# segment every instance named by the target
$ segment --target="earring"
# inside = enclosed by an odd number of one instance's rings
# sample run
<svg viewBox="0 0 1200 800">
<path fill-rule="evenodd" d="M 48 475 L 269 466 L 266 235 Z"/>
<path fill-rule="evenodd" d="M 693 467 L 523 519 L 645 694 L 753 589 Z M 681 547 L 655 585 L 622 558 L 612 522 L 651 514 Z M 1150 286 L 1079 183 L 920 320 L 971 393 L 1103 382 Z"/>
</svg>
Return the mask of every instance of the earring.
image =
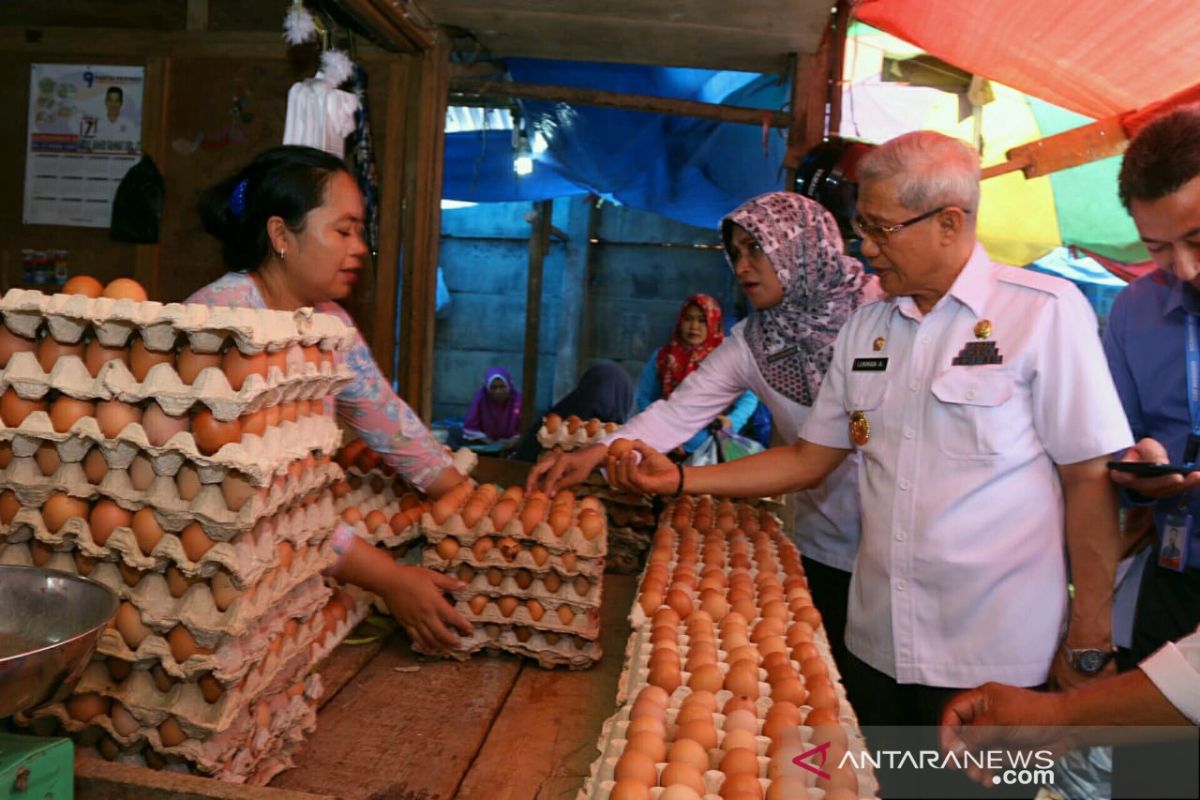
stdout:
<svg viewBox="0 0 1200 800">
<path fill-rule="evenodd" d="M 278 257 L 280 260 L 284 260 L 286 257 L 286 250 L 282 249 L 280 249 L 277 253 Z"/>
</svg>

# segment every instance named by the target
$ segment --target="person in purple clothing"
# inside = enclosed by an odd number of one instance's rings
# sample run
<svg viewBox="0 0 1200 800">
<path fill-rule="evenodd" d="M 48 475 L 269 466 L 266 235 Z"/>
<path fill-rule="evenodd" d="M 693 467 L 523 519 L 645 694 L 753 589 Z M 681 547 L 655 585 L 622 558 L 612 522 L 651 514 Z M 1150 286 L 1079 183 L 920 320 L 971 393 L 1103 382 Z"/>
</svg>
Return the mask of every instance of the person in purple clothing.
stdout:
<svg viewBox="0 0 1200 800">
<path fill-rule="evenodd" d="M 241 170 L 207 190 L 201 199 L 200 214 L 206 230 L 221 242 L 224 263 L 232 271 L 189 296 L 187 303 L 292 311 L 306 306 L 335 316 L 354 329 L 353 320 L 337 302 L 349 296 L 368 250 L 363 240 L 363 199 L 343 160 L 309 147 L 279 146 L 262 153 Z M 343 358 L 356 377 L 336 398 L 338 417 L 405 479 L 436 499 L 464 480 L 445 451 L 410 407 L 395 394 L 359 333 L 352 349 Z M 334 546 L 340 557 L 331 574 L 380 595 L 417 645 L 428 651 L 452 650 L 459 642 L 452 629 L 470 635 L 471 624 L 445 600 L 442 593 L 463 588 L 458 580 L 420 567 L 398 565 L 387 553 L 354 536 L 351 528 L 341 527 L 334 536 Z"/>
<path fill-rule="evenodd" d="M 510 440 L 514 442 L 520 432 L 519 423 L 522 405 L 522 393 L 515 388 L 510 372 L 504 367 L 495 365 L 487 370 L 482 386 L 475 393 L 464 423 L 464 434 L 471 438 L 483 438 L 495 442 Z"/>
</svg>

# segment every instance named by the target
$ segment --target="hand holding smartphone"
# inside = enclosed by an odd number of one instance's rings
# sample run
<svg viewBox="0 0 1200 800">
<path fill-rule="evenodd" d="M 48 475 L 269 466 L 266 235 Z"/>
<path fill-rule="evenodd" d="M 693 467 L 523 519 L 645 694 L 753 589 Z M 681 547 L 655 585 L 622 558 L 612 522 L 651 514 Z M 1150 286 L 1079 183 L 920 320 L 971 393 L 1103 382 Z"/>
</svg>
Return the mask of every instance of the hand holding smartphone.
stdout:
<svg viewBox="0 0 1200 800">
<path fill-rule="evenodd" d="M 1200 467 L 1175 464 L 1123 461 L 1108 461 L 1106 466 L 1110 469 L 1127 473 L 1139 478 L 1150 478 L 1171 475 L 1177 475 L 1186 476 L 1196 471 L 1200 471 Z"/>
</svg>

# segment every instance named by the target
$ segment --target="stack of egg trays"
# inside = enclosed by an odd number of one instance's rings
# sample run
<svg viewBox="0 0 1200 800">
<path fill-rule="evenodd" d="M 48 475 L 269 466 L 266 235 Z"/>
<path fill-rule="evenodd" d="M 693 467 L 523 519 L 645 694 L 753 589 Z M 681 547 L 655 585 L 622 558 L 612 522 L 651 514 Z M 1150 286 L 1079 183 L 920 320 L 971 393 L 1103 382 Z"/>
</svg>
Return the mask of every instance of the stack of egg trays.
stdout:
<svg viewBox="0 0 1200 800">
<path fill-rule="evenodd" d="M 392 468 L 384 462 L 381 456 L 368 448 L 363 440 L 357 439 L 342 448 L 335 458 L 345 471 L 346 477 L 344 482 L 335 487 L 338 514 L 345 516 L 348 523 L 354 525 L 357 535 L 373 545 L 385 548 L 397 558 L 403 558 L 409 549 L 421 536 L 420 517 L 430 506 L 426 497 L 397 476 Z"/>
<path fill-rule="evenodd" d="M 618 711 L 604 722 L 596 747 L 599 754 L 590 766 L 590 774 L 577 796 L 577 800 L 608 800 L 614 784 L 613 770 L 625 747 L 625 733 L 633 703 L 642 689 L 648 685 L 649 658 L 653 648 L 651 640 L 652 620 L 641 608 L 641 583 L 628 616 L 634 631 L 626 645 L 624 666 L 618 682 Z M 860 750 L 866 747 L 855 713 L 848 701 L 822 625 L 814 633 L 813 642 L 825 664 L 839 700 L 839 723 L 847 736 L 850 749 Z M 759 505 L 740 501 L 734 505 L 740 522 L 749 514 L 762 521 L 772 537 L 771 548 L 776 561 L 781 548 L 795 549 L 794 543 L 781 532 L 778 518 Z M 691 692 L 687 685 L 690 674 L 682 672 L 680 685 L 670 696 L 667 717 L 669 731 L 684 700 Z M 716 770 L 719 751 L 709 751 L 713 769 L 704 774 L 707 791 L 703 800 L 718 800 L 723 774 Z M 875 797 L 880 787 L 870 767 L 857 771 L 860 797 Z M 765 671 L 760 669 L 759 696 L 756 703 L 760 724 L 771 707 L 770 688 Z M 678 545 L 679 538 L 672 525 L 675 507 L 673 502 L 661 513 L 659 531 L 670 534 Z M 760 735 L 758 741 L 761 767 L 765 776 L 769 740 Z M 714 713 L 714 719 L 718 726 L 718 750 L 723 736 L 724 714 Z M 679 635 L 680 656 L 686 660 L 688 638 L 686 632 Z M 732 694 L 723 689 L 715 693 L 719 709 Z M 806 742 L 813 729 L 802 724 L 799 737 Z M 759 777 L 764 795 L 770 784 L 769 778 Z M 751 575 L 757 577 L 757 564 L 750 568 Z M 673 558 L 669 565 L 672 572 L 678 561 Z M 810 797 L 821 790 L 809 787 Z M 727 655 L 718 645 L 718 652 L 722 659 Z M 748 622 L 751 627 L 758 622 L 757 618 Z M 782 581 L 785 577 L 781 567 L 779 576 Z M 800 706 L 807 715 L 808 706 Z"/>
<path fill-rule="evenodd" d="M 619 430 L 619 424 L 614 422 L 604 422 L 598 419 L 594 418 L 582 422 L 574 432 L 569 432 L 567 420 L 561 420 L 559 425 L 554 432 L 548 430 L 545 417 L 537 433 L 537 440 L 544 450 L 558 449 L 567 452 L 583 448 L 598 442 L 606 436 Z M 588 423 L 596 423 L 591 426 L 596 429 L 591 435 L 587 431 Z"/>
<path fill-rule="evenodd" d="M 581 486 L 581 492 L 599 499 L 605 507 L 609 524 L 607 571 L 619 574 L 634 574 L 639 571 L 643 557 L 649 547 L 656 525 L 656 520 L 651 499 L 643 494 L 612 489 L 598 472 L 592 472 Z"/>
<path fill-rule="evenodd" d="M 605 567 L 607 529 L 587 540 L 577 524 L 582 507 L 577 500 L 572 507 L 572 524 L 558 537 L 544 519 L 527 534 L 520 521 L 523 503 L 502 530 L 496 530 L 488 510 L 469 528 L 461 517 L 462 506 L 439 524 L 429 511 L 422 516 L 421 525 L 427 542 L 422 559 L 425 567 L 455 575 L 469 585 L 457 593 L 456 608 L 474 625 L 474 632 L 454 655 L 463 659 L 482 649 L 500 650 L 535 659 L 543 668 L 564 665 L 577 670 L 593 666 L 603 655 L 599 644 L 603 573 Z M 516 544 L 490 547 L 479 559 L 474 546 L 488 536 Z M 449 559 L 439 554 L 439 543 L 452 538 L 459 546 Z M 524 603 L 534 599 L 545 609 L 542 618 L 536 621 Z M 530 548 L 539 544 L 549 553 L 543 564 L 538 564 Z M 497 601 L 506 597 L 518 599 L 516 607 L 505 614 Z M 472 609 L 471 600 L 482 596 L 490 599 L 482 609 Z M 564 623 L 558 613 L 563 605 L 573 613 L 569 623 Z M 497 486 L 493 504 L 503 498 Z"/>
<path fill-rule="evenodd" d="M 138 401 L 151 396 L 169 413 L 202 404 L 224 419 L 297 398 L 318 401 L 325 413 L 304 418 L 203 455 L 188 432 L 176 435 L 162 447 L 150 447 L 139 424 L 131 424 L 114 440 L 104 438 L 93 418 L 81 418 L 67 432 L 55 432 L 45 412 L 34 412 L 16 429 L 0 428 L 0 441 L 12 443 L 2 479 L 24 506 L 5 528 L 3 560 L 90 572 L 119 591 L 147 633 L 134 651 L 116 630 L 107 630 L 77 692 L 115 697 L 128 712 L 116 730 L 107 716 L 82 723 L 60 705 L 41 711 L 75 733 L 91 726 L 105 727 L 127 757 L 150 745 L 160 762 L 184 759 L 203 772 L 241 780 L 268 773 L 297 733 L 308 727 L 319 682 L 296 679 L 307 671 L 328 592 L 318 574 L 334 557 L 325 540 L 336 519 L 329 483 L 342 476 L 328 458 L 340 440 L 328 396 L 350 380 L 346 367 L 335 367 L 332 352 L 352 345 L 354 333 L 336 318 L 304 312 L 288 313 L 91 299 L 13 290 L 0 303 L 4 323 L 15 333 L 34 339 L 43 325 L 57 341 L 78 341 L 88 328 L 106 346 L 125 347 L 135 330 L 150 347 L 168 348 L 183 335 L 197 352 L 217 352 L 229 338 L 242 352 L 297 353 L 296 345 L 321 351 L 315 360 L 276 359 L 266 378 L 252 374 L 235 393 L 219 369 L 207 369 L 187 388 L 168 365 L 155 366 L 139 385 L 122 362 L 110 360 L 93 379 L 77 356 L 63 358 L 47 375 L 30 353 L 15 353 L 0 374 L 3 386 L 34 400 L 52 389 L 81 398 Z M 54 490 L 88 500 L 105 496 L 131 512 L 149 504 L 160 526 L 172 533 L 194 519 L 216 544 L 196 562 L 189 560 L 177 536 L 165 535 L 148 555 L 142 552 L 129 528 L 117 528 L 102 546 L 91 537 L 86 520 L 74 516 L 52 534 L 42 522 L 38 506 Z M 191 581 L 225 570 L 238 595 L 222 612 L 206 584 L 190 586 L 180 598 L 172 598 L 161 572 L 170 563 Z M 224 505 L 215 484 L 236 475 L 257 490 L 236 510 Z M 110 468 L 99 486 L 88 483 L 78 463 L 95 444 Z M 173 658 L 166 634 L 182 624 L 198 650 L 180 663 Z M 61 464 L 51 476 L 41 475 L 29 459 L 46 441 L 55 444 Z M 187 739 L 165 747 L 155 727 L 170 711 Z M 194 469 L 203 488 L 185 501 L 173 477 L 187 467 Z M 252 702 L 262 723 L 264 707 L 277 696 L 294 700 L 265 726 L 248 718 Z M 196 679 L 206 677 L 220 685 L 219 700 L 205 701 Z M 114 658 L 139 667 L 116 678 L 101 659 Z M 152 665 L 175 681 L 166 691 L 147 676 Z M 135 481 L 135 460 L 148 459 L 154 477 Z"/>
</svg>

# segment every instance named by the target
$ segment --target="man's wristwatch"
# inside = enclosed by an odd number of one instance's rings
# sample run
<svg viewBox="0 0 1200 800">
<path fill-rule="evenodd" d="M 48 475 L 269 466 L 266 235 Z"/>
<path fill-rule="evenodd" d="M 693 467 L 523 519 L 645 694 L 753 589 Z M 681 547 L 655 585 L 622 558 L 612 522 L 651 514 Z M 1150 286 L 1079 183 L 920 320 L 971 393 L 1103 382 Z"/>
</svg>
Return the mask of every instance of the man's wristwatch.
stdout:
<svg viewBox="0 0 1200 800">
<path fill-rule="evenodd" d="M 1101 672 L 1114 655 L 1114 651 L 1089 648 L 1073 649 L 1063 643 L 1063 651 L 1071 667 L 1077 671 L 1089 675 L 1094 675 Z"/>
</svg>

